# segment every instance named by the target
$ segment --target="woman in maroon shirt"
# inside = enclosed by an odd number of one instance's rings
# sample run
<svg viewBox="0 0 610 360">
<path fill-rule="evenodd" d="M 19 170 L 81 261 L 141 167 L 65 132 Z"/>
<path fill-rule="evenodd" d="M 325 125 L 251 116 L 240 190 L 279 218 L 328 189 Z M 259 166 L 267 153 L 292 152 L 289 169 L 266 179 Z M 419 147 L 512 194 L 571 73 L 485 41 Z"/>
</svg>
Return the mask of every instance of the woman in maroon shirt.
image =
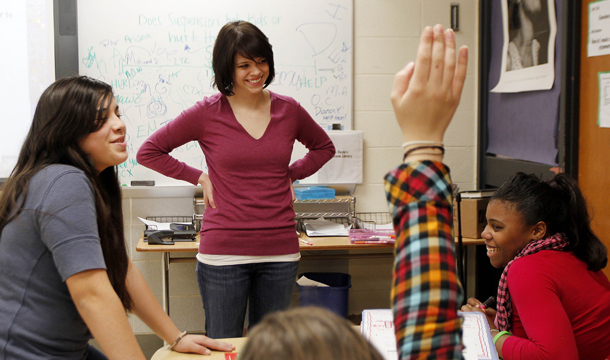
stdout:
<svg viewBox="0 0 610 360">
<path fill-rule="evenodd" d="M 267 38 L 255 25 L 242 21 L 225 24 L 218 34 L 213 53 L 214 82 L 220 93 L 201 100 L 151 136 L 138 151 L 137 162 L 170 177 L 202 185 L 206 204 L 202 226 L 197 268 L 199 286 L 205 312 L 207 335 L 225 338 L 242 336 L 247 303 L 249 307 L 249 328 L 259 322 L 266 313 L 288 307 L 295 282 L 300 254 L 294 219 L 292 182 L 312 175 L 334 156 L 334 147 L 328 135 L 294 99 L 276 94 L 266 89 L 274 77 L 273 52 Z M 205 155 L 209 173 L 188 166 L 169 155 L 172 150 L 190 141 L 197 141 Z M 310 150 L 305 157 L 290 164 L 292 149 L 296 140 L 302 143 Z"/>
</svg>

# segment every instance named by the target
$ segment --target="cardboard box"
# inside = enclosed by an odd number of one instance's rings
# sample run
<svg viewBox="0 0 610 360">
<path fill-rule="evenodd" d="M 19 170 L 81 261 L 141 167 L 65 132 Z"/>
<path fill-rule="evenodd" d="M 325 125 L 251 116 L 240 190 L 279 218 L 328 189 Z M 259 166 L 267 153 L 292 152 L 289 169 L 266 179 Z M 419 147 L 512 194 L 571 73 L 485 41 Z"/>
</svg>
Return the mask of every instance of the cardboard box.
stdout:
<svg viewBox="0 0 610 360">
<path fill-rule="evenodd" d="M 476 239 L 481 238 L 481 234 L 486 225 L 486 212 L 487 206 L 490 200 L 490 196 L 485 198 L 469 199 L 462 199 L 460 204 L 461 212 L 462 236 L 464 238 L 469 238 Z M 458 215 L 457 208 L 457 204 L 454 199 L 453 209 L 454 225 L 454 235 L 457 237 L 459 233 Z"/>
</svg>

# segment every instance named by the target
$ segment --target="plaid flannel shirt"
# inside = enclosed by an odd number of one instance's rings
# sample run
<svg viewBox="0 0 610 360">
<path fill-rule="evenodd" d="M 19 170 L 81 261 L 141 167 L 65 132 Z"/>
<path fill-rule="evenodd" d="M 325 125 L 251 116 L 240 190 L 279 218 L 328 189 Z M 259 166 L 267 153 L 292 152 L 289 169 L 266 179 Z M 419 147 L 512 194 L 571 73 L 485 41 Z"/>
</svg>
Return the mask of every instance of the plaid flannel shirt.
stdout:
<svg viewBox="0 0 610 360">
<path fill-rule="evenodd" d="M 439 162 L 423 161 L 403 164 L 385 176 L 385 188 L 396 234 L 395 258 L 392 293 L 393 312 L 399 359 L 462 359 L 461 330 L 461 320 L 456 312 L 463 299 L 463 291 L 456 274 L 456 262 L 452 229 L 453 220 L 452 211 L 452 191 L 448 167 Z"/>
</svg>

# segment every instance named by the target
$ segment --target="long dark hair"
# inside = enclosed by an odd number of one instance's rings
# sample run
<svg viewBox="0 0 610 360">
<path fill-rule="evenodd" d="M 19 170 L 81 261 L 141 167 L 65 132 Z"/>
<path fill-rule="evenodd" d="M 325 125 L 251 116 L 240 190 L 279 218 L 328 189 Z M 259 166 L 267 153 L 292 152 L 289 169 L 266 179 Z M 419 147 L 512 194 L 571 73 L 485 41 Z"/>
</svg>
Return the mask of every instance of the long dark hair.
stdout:
<svg viewBox="0 0 610 360">
<path fill-rule="evenodd" d="M 590 219 L 585 200 L 575 180 L 570 176 L 564 173 L 559 173 L 548 181 L 542 181 L 534 175 L 529 175 L 519 172 L 514 175 L 497 190 L 492 197 L 491 201 L 496 200 L 510 204 L 521 216 L 526 225 L 531 226 L 543 220 L 547 227 L 547 237 L 559 233 L 565 234 L 569 245 L 568 249 L 587 264 L 589 270 L 596 271 L 603 269 L 607 264 L 607 249 L 590 227 Z"/>
<path fill-rule="evenodd" d="M 225 24 L 220 30 L 214 45 L 212 63 L 214 74 L 214 85 L 220 92 L 226 96 L 233 96 L 233 76 L 235 72 L 235 56 L 238 54 L 251 60 L 258 58 L 263 58 L 267 61 L 269 68 L 269 75 L 263 87 L 266 88 L 274 79 L 275 74 L 274 65 L 273 51 L 268 39 L 260 29 L 251 23 L 244 21 L 236 21 Z"/>
<path fill-rule="evenodd" d="M 124 241 L 121 192 L 115 167 L 110 167 L 98 174 L 91 159 L 78 145 L 78 141 L 103 126 L 109 115 L 108 107 L 113 97 L 112 88 L 107 84 L 85 76 L 75 76 L 58 80 L 47 88 L 41 96 L 36 109 L 31 127 L 23 145 L 16 165 L 4 186 L 0 200 L 0 233 L 7 224 L 18 216 L 26 199 L 30 180 L 38 171 L 52 164 L 63 164 L 73 166 L 83 171 L 91 183 L 95 197 L 98 231 L 109 278 L 112 285 L 126 310 L 131 310 L 132 302 L 125 285 L 128 266 L 128 260 Z"/>
</svg>

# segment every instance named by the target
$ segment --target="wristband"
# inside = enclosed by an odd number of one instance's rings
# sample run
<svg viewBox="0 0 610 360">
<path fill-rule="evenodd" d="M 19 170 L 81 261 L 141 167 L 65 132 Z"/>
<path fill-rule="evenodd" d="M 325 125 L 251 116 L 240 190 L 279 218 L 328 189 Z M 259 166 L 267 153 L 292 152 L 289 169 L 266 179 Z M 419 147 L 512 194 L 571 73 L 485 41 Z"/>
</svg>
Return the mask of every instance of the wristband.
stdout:
<svg viewBox="0 0 610 360">
<path fill-rule="evenodd" d="M 405 152 L 403 158 L 403 163 L 406 159 L 412 152 L 423 149 L 437 149 L 441 151 L 441 153 L 439 154 L 434 154 L 437 155 L 444 155 L 445 151 L 445 150 L 443 146 L 429 145 L 430 146 L 427 145 L 423 146 L 413 147 Z"/>
<path fill-rule="evenodd" d="M 434 145 L 443 146 L 445 145 L 441 142 L 437 142 L 428 140 L 418 140 L 414 141 L 404 142 L 402 145 L 402 147 L 406 149 L 407 147 L 415 145 Z"/>
<path fill-rule="evenodd" d="M 493 339 L 494 345 L 495 345 L 497 341 L 501 336 L 506 335 L 512 336 L 512 334 L 510 332 L 506 331 L 501 331 L 496 335 L 495 335 Z"/>
<path fill-rule="evenodd" d="M 178 336 L 174 342 L 169 348 L 171 350 L 181 341 L 183 337 L 187 335 L 187 331 L 184 331 Z"/>
</svg>

